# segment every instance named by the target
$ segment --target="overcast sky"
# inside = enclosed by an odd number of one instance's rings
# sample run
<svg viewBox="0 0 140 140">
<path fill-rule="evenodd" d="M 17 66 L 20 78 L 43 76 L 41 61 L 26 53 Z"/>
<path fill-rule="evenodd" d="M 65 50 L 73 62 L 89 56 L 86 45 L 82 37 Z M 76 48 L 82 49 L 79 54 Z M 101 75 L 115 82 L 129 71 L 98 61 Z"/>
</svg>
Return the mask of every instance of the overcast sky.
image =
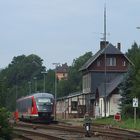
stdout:
<svg viewBox="0 0 140 140">
<path fill-rule="evenodd" d="M 122 52 L 125 53 L 131 46 L 135 41 L 140 45 L 140 30 L 136 29 L 137 26 L 140 26 L 140 0 L 0 0 L 0 68 L 6 67 L 12 60 L 13 56 L 36 54 L 44 60 L 44 64 L 48 69 L 54 67 L 51 63 L 58 62 L 62 64 L 66 62 L 70 65 L 72 64 L 73 60 L 84 54 L 87 52 L 92 51 L 94 55 L 99 49 L 99 45 L 102 37 L 103 29 L 103 25 L 104 5 L 106 1 L 107 17 L 107 40 L 115 46 L 119 41 L 122 46 Z"/>
</svg>

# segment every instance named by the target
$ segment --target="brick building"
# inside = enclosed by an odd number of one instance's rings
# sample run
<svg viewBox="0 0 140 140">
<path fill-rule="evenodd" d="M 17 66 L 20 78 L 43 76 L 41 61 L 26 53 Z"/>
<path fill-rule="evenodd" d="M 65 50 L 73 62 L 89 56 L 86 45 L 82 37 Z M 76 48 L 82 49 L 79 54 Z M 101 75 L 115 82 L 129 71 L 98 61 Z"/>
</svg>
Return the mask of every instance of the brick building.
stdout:
<svg viewBox="0 0 140 140">
<path fill-rule="evenodd" d="M 57 66 L 56 71 L 56 75 L 59 81 L 60 80 L 62 79 L 67 80 L 68 74 L 68 66 L 66 62 L 65 64 L 64 64 Z"/>
</svg>

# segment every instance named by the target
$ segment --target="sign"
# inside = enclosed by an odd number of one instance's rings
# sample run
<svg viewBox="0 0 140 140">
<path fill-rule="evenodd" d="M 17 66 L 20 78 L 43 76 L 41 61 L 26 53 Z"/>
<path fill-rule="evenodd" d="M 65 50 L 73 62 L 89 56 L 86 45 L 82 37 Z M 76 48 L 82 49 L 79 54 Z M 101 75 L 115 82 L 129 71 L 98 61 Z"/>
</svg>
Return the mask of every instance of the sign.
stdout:
<svg viewBox="0 0 140 140">
<path fill-rule="evenodd" d="M 121 121 L 121 114 L 120 113 L 116 113 L 114 116 L 114 120 L 119 121 Z"/>
<path fill-rule="evenodd" d="M 133 98 L 133 107 L 138 107 L 138 98 Z"/>
</svg>

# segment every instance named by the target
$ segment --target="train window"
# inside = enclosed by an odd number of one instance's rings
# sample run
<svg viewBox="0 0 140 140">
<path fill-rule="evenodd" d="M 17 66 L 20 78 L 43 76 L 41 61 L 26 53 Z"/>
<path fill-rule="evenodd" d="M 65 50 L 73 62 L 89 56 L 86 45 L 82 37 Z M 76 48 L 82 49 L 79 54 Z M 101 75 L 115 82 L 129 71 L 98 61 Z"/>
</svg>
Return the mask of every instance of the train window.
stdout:
<svg viewBox="0 0 140 140">
<path fill-rule="evenodd" d="M 18 102 L 17 103 L 17 109 L 21 112 L 27 112 L 29 107 L 33 106 L 32 105 L 32 99 L 30 98 L 22 100 Z"/>
<path fill-rule="evenodd" d="M 49 98 L 36 98 L 36 102 L 39 103 L 51 103 L 51 99 Z"/>
</svg>

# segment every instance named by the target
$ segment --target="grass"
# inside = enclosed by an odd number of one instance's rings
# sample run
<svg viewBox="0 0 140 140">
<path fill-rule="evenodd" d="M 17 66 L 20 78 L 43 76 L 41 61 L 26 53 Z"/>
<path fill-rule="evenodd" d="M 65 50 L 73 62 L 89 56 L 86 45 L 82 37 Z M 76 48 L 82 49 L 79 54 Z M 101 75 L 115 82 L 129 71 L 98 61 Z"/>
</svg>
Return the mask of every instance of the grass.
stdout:
<svg viewBox="0 0 140 140">
<path fill-rule="evenodd" d="M 105 118 L 100 118 L 96 119 L 92 118 L 93 125 L 95 123 L 99 124 L 103 124 L 112 125 L 113 127 L 117 127 L 127 129 L 136 130 L 140 131 L 140 118 L 137 118 L 135 127 L 134 124 L 134 120 L 133 118 L 129 118 L 125 119 L 127 118 L 122 118 L 121 121 L 117 122 L 119 121 L 114 120 L 114 117 L 109 117 Z M 61 121 L 68 124 L 68 123 L 74 125 L 81 125 L 82 127 L 83 122 L 83 118 L 79 118 L 81 119 L 77 118 L 77 119 L 75 118 L 73 119 L 68 119 L 64 120 L 66 119 L 62 120 L 60 119 Z"/>
<path fill-rule="evenodd" d="M 113 117 L 109 117 L 107 118 L 103 118 L 97 119 L 92 122 L 102 124 L 107 124 L 111 125 L 115 127 L 118 127 L 128 129 L 140 130 L 140 119 L 138 118 L 137 117 L 136 124 L 135 126 L 134 124 L 134 119 L 132 118 L 127 118 L 129 119 L 123 118 L 122 119 L 122 120 L 118 122 L 119 121 L 114 120 L 114 118 Z"/>
</svg>

